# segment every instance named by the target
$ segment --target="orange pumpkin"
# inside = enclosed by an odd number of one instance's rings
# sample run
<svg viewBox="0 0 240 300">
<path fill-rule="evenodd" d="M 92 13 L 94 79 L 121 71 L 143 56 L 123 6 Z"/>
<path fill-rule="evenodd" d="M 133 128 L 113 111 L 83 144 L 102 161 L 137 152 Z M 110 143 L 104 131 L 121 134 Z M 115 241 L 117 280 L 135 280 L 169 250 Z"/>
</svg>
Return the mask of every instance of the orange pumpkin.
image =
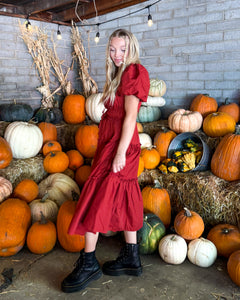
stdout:
<svg viewBox="0 0 240 300">
<path fill-rule="evenodd" d="M 230 256 L 227 263 L 227 270 L 229 275 L 231 279 L 236 285 L 240 286 L 240 250 L 233 252 Z"/>
<path fill-rule="evenodd" d="M 217 111 L 218 107 L 218 105 L 217 101 L 213 98 L 206 94 L 198 94 L 192 101 L 190 107 L 190 111 L 197 111 L 201 113 L 204 119 L 208 114 L 209 114 Z"/>
<path fill-rule="evenodd" d="M 44 156 L 46 156 L 49 152 L 54 151 L 62 151 L 62 147 L 60 143 L 56 141 L 50 141 L 46 142 L 43 146 L 42 151 Z"/>
<path fill-rule="evenodd" d="M 231 133 L 223 137 L 223 138 L 217 146 L 211 160 L 211 170 L 213 174 L 225 180 L 229 181 L 240 180 L 240 167 L 239 169 L 240 163 L 240 128 L 237 127 L 236 132 L 231 134 Z"/>
<path fill-rule="evenodd" d="M 145 213 L 152 213 L 158 216 L 166 227 L 170 226 L 171 218 L 171 206 L 169 194 L 167 190 L 160 186 L 158 180 L 153 181 L 155 182 L 153 187 L 149 186 L 144 187 L 142 191 L 143 204 Z"/>
<path fill-rule="evenodd" d="M 13 157 L 11 148 L 8 142 L 2 137 L 0 137 L 0 169 L 2 169 L 8 166 L 12 160 Z"/>
<path fill-rule="evenodd" d="M 71 124 L 76 124 L 80 123 L 84 121 L 86 116 L 85 109 L 85 100 L 84 96 L 80 95 L 69 95 L 65 97 L 62 105 L 62 109 L 63 117 L 65 122 Z"/>
<path fill-rule="evenodd" d="M 31 223 L 31 210 L 28 204 L 24 201 L 17 198 L 7 198 L 4 202 L 0 204 L 0 256 L 6 257 L 14 255 L 20 251 L 23 247 L 25 243 L 27 231 Z"/>
<path fill-rule="evenodd" d="M 37 198 L 39 190 L 38 185 L 34 180 L 29 179 L 25 179 L 23 180 L 17 184 L 13 191 L 13 197 L 18 198 L 27 202 L 28 203 L 29 203 L 35 199 Z"/>
<path fill-rule="evenodd" d="M 160 161 L 160 155 L 158 151 L 155 148 L 151 147 L 149 148 L 143 148 L 140 155 L 142 158 L 144 162 L 144 168 L 148 169 L 152 169 L 156 168 Z"/>
<path fill-rule="evenodd" d="M 43 254 L 47 253 L 53 249 L 56 243 L 57 237 L 56 227 L 54 223 L 52 221 L 46 220 L 46 219 L 42 212 L 41 213 L 41 220 L 36 222 L 31 225 L 27 234 L 27 238 L 26 240 L 28 249 L 33 253 L 36 254 Z"/>
<path fill-rule="evenodd" d="M 160 161 L 162 161 L 167 158 L 168 154 L 168 148 L 171 142 L 177 135 L 175 132 L 164 127 L 162 127 L 162 130 L 157 132 L 154 137 L 154 144 L 156 147 L 156 148 L 160 155 Z"/>
<path fill-rule="evenodd" d="M 74 180 L 75 178 L 75 180 L 80 187 L 82 187 L 88 178 L 91 172 L 91 166 L 89 165 L 83 165 L 81 166 L 76 170 Z"/>
<path fill-rule="evenodd" d="M 84 164 L 84 159 L 80 152 L 78 150 L 72 149 L 66 152 L 66 153 L 68 156 L 69 160 L 69 164 L 68 168 L 74 171 L 78 168 Z"/>
<path fill-rule="evenodd" d="M 97 148 L 98 138 L 98 134 L 99 130 L 97 125 L 95 124 L 91 124 L 93 125 L 84 125 L 80 126 L 76 132 L 75 137 L 75 145 L 78 151 L 85 157 L 89 158 L 93 158 Z"/>
<path fill-rule="evenodd" d="M 140 176 L 141 174 L 144 170 L 144 161 L 142 157 L 140 155 L 139 160 L 138 172 L 137 176 Z"/>
<path fill-rule="evenodd" d="M 62 151 L 54 151 L 47 154 L 43 161 L 43 166 L 46 172 L 49 173 L 60 173 L 65 171 L 68 167 L 69 161 L 68 157 L 66 153 Z"/>
<path fill-rule="evenodd" d="M 236 226 L 229 224 L 218 224 L 211 228 L 207 236 L 207 239 L 211 241 L 215 244 L 219 256 L 229 257 L 234 251 L 240 250 L 240 231 L 237 226 Z"/>
<path fill-rule="evenodd" d="M 78 252 L 82 250 L 84 248 L 85 244 L 85 237 L 81 235 L 75 234 L 77 235 L 69 235 L 68 233 L 68 229 L 72 219 L 75 212 L 76 207 L 78 198 L 79 198 L 78 195 L 74 195 L 74 200 L 67 200 L 60 206 L 57 218 L 57 232 L 58 240 L 60 244 L 66 251 L 73 252 Z"/>
<path fill-rule="evenodd" d="M 236 123 L 239 122 L 240 118 L 240 106 L 236 103 L 231 103 L 227 100 L 229 99 L 227 97 L 225 100 L 225 103 L 221 105 L 218 109 L 219 112 L 223 112 L 227 113 L 231 116 L 232 116 Z"/>
<path fill-rule="evenodd" d="M 224 112 L 217 112 L 210 114 L 204 119 L 203 124 L 203 130 L 205 134 L 211 137 L 220 137 L 225 135 L 229 133 L 233 133 L 235 130 L 236 123 L 234 119 L 228 114 Z"/>
<path fill-rule="evenodd" d="M 142 133 L 144 131 L 143 128 L 142 124 L 139 122 L 137 122 L 137 127 L 138 133 Z"/>
<path fill-rule="evenodd" d="M 202 234 L 204 230 L 204 223 L 202 217 L 197 213 L 193 211 L 191 211 L 186 208 L 185 208 L 177 214 L 174 220 L 174 228 L 177 234 L 181 236 L 185 239 L 188 240 L 192 240 L 200 237 Z"/>
<path fill-rule="evenodd" d="M 55 125 L 51 123 L 45 122 L 40 122 L 38 125 L 42 133 L 43 137 L 43 144 L 44 144 L 49 141 L 56 141 L 57 139 L 57 129 Z"/>
</svg>

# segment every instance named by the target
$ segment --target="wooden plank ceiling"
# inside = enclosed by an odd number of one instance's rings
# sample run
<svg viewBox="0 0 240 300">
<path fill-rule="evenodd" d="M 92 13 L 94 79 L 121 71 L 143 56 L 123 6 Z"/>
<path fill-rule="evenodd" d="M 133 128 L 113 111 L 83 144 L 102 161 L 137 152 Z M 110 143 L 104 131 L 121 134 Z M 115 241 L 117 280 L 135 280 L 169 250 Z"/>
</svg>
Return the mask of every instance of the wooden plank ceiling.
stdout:
<svg viewBox="0 0 240 300">
<path fill-rule="evenodd" d="M 0 0 L 0 15 L 10 16 L 20 18 L 27 18 L 35 20 L 58 24 L 63 25 L 71 25 L 71 21 L 79 22 L 77 15 L 82 19 L 87 19 L 92 18 L 96 16 L 96 12 L 93 0 L 33 0 Z M 95 0 L 95 4 L 97 9 L 97 14 L 98 16 L 140 3 L 149 1 L 147 0 Z"/>
</svg>

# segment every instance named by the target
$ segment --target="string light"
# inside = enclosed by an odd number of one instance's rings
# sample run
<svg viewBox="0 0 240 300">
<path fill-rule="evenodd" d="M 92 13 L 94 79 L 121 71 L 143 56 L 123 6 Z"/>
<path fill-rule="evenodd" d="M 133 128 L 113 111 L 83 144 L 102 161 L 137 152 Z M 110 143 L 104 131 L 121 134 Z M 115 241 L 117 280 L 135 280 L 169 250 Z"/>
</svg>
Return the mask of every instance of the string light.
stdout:
<svg viewBox="0 0 240 300">
<path fill-rule="evenodd" d="M 152 17 L 150 13 L 150 6 L 148 6 L 148 25 L 150 28 L 153 24 Z"/>
<path fill-rule="evenodd" d="M 60 40 L 62 39 L 62 37 L 60 29 L 60 25 L 58 25 L 57 35 L 57 39 Z"/>
<path fill-rule="evenodd" d="M 28 15 L 25 22 L 26 29 L 29 30 L 31 29 L 31 24 L 29 20 L 29 16 L 31 15 Z"/>
<path fill-rule="evenodd" d="M 96 34 L 95 39 L 94 39 L 96 44 L 98 44 L 98 43 L 100 39 L 99 26 L 99 24 L 97 24 L 98 28 L 98 32 Z"/>
</svg>

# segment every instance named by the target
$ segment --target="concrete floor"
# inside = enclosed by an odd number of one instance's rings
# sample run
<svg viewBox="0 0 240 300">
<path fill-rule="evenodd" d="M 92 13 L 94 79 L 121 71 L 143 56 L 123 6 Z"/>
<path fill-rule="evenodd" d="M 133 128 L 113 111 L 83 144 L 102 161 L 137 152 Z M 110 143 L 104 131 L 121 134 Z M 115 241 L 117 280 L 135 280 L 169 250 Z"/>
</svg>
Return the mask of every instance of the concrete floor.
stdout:
<svg viewBox="0 0 240 300">
<path fill-rule="evenodd" d="M 226 259 L 217 259 L 213 266 L 206 268 L 201 268 L 192 264 L 186 259 L 184 263 L 179 265 L 169 265 L 162 261 L 158 253 L 141 257 L 143 268 L 143 274 L 139 277 L 124 276 L 116 277 L 112 277 L 104 275 L 98 280 L 90 284 L 86 289 L 76 293 L 68 294 L 61 293 L 60 286 L 61 280 L 71 271 L 74 263 L 78 257 L 78 253 L 69 253 L 65 251 L 58 245 L 48 255 L 35 255 L 29 252 L 27 248 L 22 249 L 17 255 L 6 258 L 0 258 L 0 273 L 6 268 L 14 268 L 14 273 L 13 282 L 5 289 L 0 290 L 0 300 L 37 300 L 42 299 L 46 300 L 67 299 L 83 299 L 91 300 L 95 299 L 108 300 L 142 299 L 146 300 L 151 299 L 168 300 L 166 299 L 183 300 L 211 300 L 215 299 L 222 300 L 240 300 L 240 288 L 233 283 L 227 273 L 226 266 Z M 114 259 L 117 255 L 122 245 L 122 242 L 119 236 L 111 237 L 105 237 L 101 236 L 97 248 L 97 256 L 100 263 L 101 264 L 110 259 Z"/>
</svg>

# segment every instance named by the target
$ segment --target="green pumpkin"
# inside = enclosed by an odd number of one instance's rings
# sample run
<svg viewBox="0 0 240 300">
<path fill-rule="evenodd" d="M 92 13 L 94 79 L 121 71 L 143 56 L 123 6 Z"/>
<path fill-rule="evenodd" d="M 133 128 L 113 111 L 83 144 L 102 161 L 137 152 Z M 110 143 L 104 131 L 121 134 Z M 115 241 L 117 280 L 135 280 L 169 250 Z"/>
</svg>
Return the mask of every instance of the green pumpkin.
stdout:
<svg viewBox="0 0 240 300">
<path fill-rule="evenodd" d="M 35 113 L 34 117 L 34 121 L 38 123 L 42 122 L 46 122 L 56 124 L 60 123 L 63 119 L 62 111 L 59 108 L 55 107 L 53 108 L 41 108 Z"/>
<path fill-rule="evenodd" d="M 159 242 L 164 235 L 165 235 L 166 231 L 164 224 L 162 222 L 159 217 L 154 214 L 150 213 L 146 213 L 145 215 L 144 213 L 143 227 L 138 231 L 137 232 L 137 242 L 138 240 L 140 254 L 151 254 L 155 252 L 158 247 L 159 243 Z"/>
<path fill-rule="evenodd" d="M 137 122 L 143 123 L 147 122 L 151 122 L 159 120 L 161 117 L 161 111 L 159 107 L 157 106 L 146 106 L 142 105 L 139 110 L 137 117 Z"/>
<path fill-rule="evenodd" d="M 18 104 L 14 103 L 12 104 L 1 104 L 0 107 L 0 120 L 8 122 L 20 121 L 24 121 L 26 122 L 30 120 L 32 118 L 33 114 L 33 110 L 31 106 L 27 104 Z"/>
</svg>

